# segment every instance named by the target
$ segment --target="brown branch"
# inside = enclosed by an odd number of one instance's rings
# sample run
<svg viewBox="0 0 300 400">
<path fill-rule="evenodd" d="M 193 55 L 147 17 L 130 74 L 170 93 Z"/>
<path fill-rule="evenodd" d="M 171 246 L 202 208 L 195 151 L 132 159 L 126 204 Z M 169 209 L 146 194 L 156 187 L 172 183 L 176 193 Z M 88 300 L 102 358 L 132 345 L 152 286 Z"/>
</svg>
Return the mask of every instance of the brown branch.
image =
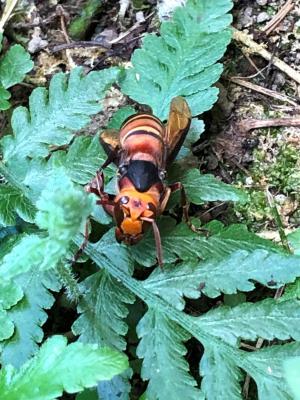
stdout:
<svg viewBox="0 0 300 400">
<path fill-rule="evenodd" d="M 242 79 L 234 77 L 233 77 L 229 79 L 234 83 L 252 90 L 265 95 L 271 97 L 280 101 L 288 103 L 292 105 L 297 109 L 300 109 L 300 106 L 292 98 L 288 96 L 269 89 L 263 87 Z"/>
<path fill-rule="evenodd" d="M 247 132 L 254 129 L 261 128 L 271 127 L 275 127 L 284 126 L 282 127 L 300 126 L 300 118 L 294 117 L 296 118 L 290 117 L 286 117 L 284 118 L 279 118 L 262 120 L 252 119 L 245 119 L 241 121 L 236 124 L 237 129 L 242 132 Z"/>
<path fill-rule="evenodd" d="M 293 0 L 288 0 L 284 5 L 276 14 L 266 25 L 262 30 L 264 32 L 268 35 L 277 27 L 290 11 L 294 8 L 295 4 L 294 5 Z"/>
<path fill-rule="evenodd" d="M 277 57 L 272 55 L 269 51 L 265 49 L 265 47 L 257 43 L 246 33 L 233 28 L 233 37 L 236 41 L 240 42 L 248 47 L 249 54 L 250 53 L 259 55 L 268 61 L 272 61 L 272 64 L 285 73 L 291 78 L 299 84 L 300 84 L 300 73 L 296 71 L 287 64 L 281 60 Z"/>
<path fill-rule="evenodd" d="M 66 43 L 54 46 L 51 50 L 52 53 L 58 52 L 63 50 L 76 48 L 93 47 L 100 47 L 104 49 L 110 49 L 110 46 L 106 46 L 99 42 L 95 41 L 76 41 L 78 42 L 74 42 Z"/>
</svg>

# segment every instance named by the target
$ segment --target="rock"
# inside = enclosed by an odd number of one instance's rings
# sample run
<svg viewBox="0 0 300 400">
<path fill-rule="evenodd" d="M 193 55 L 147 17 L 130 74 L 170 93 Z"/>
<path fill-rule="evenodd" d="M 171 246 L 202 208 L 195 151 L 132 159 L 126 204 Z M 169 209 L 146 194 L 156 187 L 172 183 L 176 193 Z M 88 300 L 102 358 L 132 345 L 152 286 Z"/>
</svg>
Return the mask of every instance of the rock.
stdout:
<svg viewBox="0 0 300 400">
<path fill-rule="evenodd" d="M 276 74 L 274 82 L 277 86 L 282 87 L 285 83 L 285 75 L 279 72 L 277 73 Z"/>
<path fill-rule="evenodd" d="M 253 182 L 253 178 L 251 176 L 247 176 L 249 177 L 246 177 L 245 182 L 246 185 L 248 186 L 252 186 Z"/>
<path fill-rule="evenodd" d="M 252 25 L 253 23 L 253 16 L 252 18 L 253 8 L 251 7 L 246 7 L 243 14 L 240 19 L 240 23 L 242 26 L 243 27 L 248 27 Z"/>
<path fill-rule="evenodd" d="M 40 37 L 41 33 L 41 29 L 39 27 L 35 27 L 32 35 L 32 39 L 29 41 L 28 46 L 28 50 L 31 54 L 36 53 L 45 48 L 48 46 L 48 41 L 43 39 Z"/>
<path fill-rule="evenodd" d="M 287 199 L 287 197 L 286 196 L 282 194 L 279 194 L 274 197 L 275 202 L 281 205 L 285 203 Z"/>
<path fill-rule="evenodd" d="M 266 12 L 262 12 L 258 14 L 257 19 L 257 23 L 261 23 L 271 19 L 270 15 Z"/>
<path fill-rule="evenodd" d="M 256 0 L 256 3 L 261 6 L 265 6 L 268 2 L 268 0 Z"/>
<path fill-rule="evenodd" d="M 141 23 L 145 21 L 144 13 L 142 11 L 138 11 L 136 14 L 136 21 Z"/>
</svg>

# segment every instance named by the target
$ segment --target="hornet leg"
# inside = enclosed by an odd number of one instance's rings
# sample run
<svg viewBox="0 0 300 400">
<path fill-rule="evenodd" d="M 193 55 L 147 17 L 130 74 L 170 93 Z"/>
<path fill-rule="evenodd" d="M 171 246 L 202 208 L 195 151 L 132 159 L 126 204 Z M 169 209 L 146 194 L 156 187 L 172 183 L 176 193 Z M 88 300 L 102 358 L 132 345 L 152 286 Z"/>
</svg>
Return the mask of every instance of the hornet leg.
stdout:
<svg viewBox="0 0 300 400">
<path fill-rule="evenodd" d="M 181 206 L 183 210 L 183 216 L 184 220 L 192 231 L 196 233 L 203 232 L 207 236 L 209 235 L 209 231 L 207 229 L 203 228 L 197 228 L 191 221 L 190 217 L 188 213 L 189 209 L 189 205 L 184 187 L 182 183 L 181 182 L 177 182 L 172 184 L 168 187 L 172 190 L 170 191 L 173 192 L 179 190 L 180 190 L 181 200 Z"/>
</svg>

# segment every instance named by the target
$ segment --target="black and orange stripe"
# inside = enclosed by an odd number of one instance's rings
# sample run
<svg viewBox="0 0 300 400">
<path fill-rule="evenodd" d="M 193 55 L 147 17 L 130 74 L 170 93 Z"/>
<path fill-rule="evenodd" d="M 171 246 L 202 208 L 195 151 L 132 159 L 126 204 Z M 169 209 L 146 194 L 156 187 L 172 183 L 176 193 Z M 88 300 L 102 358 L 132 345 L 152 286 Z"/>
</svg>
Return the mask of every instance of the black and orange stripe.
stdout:
<svg viewBox="0 0 300 400">
<path fill-rule="evenodd" d="M 138 114 L 128 118 L 123 124 L 121 128 L 119 136 L 120 140 L 121 148 L 124 145 L 127 139 L 135 135 L 148 135 L 157 139 L 163 143 L 163 138 L 165 127 L 159 119 L 154 116 L 146 114 Z"/>
</svg>

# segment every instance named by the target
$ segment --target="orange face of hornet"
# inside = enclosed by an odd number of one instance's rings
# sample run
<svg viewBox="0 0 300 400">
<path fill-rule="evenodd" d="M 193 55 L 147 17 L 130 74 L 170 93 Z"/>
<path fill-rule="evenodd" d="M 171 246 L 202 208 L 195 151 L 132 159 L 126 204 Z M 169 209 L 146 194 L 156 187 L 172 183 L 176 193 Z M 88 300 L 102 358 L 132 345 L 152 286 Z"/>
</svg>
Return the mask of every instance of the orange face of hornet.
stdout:
<svg viewBox="0 0 300 400">
<path fill-rule="evenodd" d="M 158 118 L 149 114 L 139 114 L 129 117 L 123 124 L 119 132 L 113 131 L 105 131 L 100 137 L 109 157 L 107 163 L 114 161 L 118 167 L 118 194 L 112 199 L 101 190 L 103 185 L 98 183 L 98 188 L 91 190 L 100 196 L 99 204 L 102 204 L 106 211 L 113 215 L 116 222 L 116 239 L 130 245 L 138 243 L 147 229 L 152 226 L 156 243 L 158 261 L 162 265 L 162 252 L 159 232 L 155 219 L 164 211 L 171 192 L 172 188 L 166 185 L 164 181 L 166 167 L 176 156 L 189 129 L 191 118 L 190 110 L 184 98 L 176 97 L 171 102 L 169 118 L 166 126 Z"/>
</svg>

